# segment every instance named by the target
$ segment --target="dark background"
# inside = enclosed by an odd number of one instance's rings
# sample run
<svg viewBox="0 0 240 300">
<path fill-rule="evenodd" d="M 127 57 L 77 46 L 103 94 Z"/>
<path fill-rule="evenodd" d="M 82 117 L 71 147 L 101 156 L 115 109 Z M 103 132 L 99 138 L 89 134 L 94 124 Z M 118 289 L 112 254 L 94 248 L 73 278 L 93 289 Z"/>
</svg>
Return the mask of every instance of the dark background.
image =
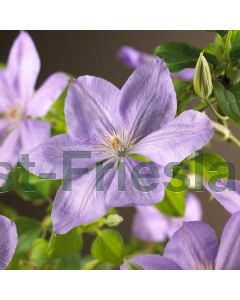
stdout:
<svg viewBox="0 0 240 300">
<path fill-rule="evenodd" d="M 42 83 L 51 73 L 62 70 L 71 74 L 77 77 L 81 75 L 92 75 L 102 77 L 110 81 L 120 88 L 132 71 L 121 64 L 116 57 L 116 52 L 119 47 L 123 45 L 129 45 L 146 52 L 152 53 L 156 46 L 161 43 L 168 41 L 175 41 L 186 42 L 198 47 L 203 47 L 214 39 L 214 34 L 210 32 L 198 31 L 29 31 L 34 40 L 40 55 L 42 66 L 38 84 Z M 201 200 L 204 210 L 204 220 L 216 229 L 219 236 L 223 226 L 228 218 L 228 213 L 215 201 L 209 202 L 209 194 L 205 192 L 199 192 L 198 196 Z M 17 209 L 20 214 L 32 216 L 41 219 L 44 215 L 45 211 L 44 207 L 33 206 L 11 193 L 0 195 L 0 200 L 8 205 Z M 228 161 L 233 163 L 238 170 L 239 149 L 235 145 L 224 143 L 214 142 L 211 147 L 211 151 L 215 151 L 220 154 Z M 12 43 L 18 32 L 10 31 L 2 31 L 0 34 L 0 61 L 5 62 Z M 121 231 L 126 235 L 129 234 L 131 221 L 134 210 L 133 208 L 124 208 L 120 210 L 125 220 L 120 226 Z"/>
</svg>

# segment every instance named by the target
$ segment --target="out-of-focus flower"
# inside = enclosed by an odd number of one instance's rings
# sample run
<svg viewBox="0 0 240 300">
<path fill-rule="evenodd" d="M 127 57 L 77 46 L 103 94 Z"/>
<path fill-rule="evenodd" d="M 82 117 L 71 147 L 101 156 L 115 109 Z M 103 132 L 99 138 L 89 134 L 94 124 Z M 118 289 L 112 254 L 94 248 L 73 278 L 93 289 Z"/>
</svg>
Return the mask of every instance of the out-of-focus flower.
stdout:
<svg viewBox="0 0 240 300">
<path fill-rule="evenodd" d="M 127 66 L 127 67 L 135 69 L 144 63 L 150 62 L 156 58 L 156 56 L 148 54 L 144 52 L 138 51 L 137 49 L 127 46 L 123 46 L 119 48 L 117 52 L 117 56 L 121 62 Z M 171 77 L 174 78 L 183 80 L 188 81 L 193 81 L 195 72 L 195 68 L 187 68 L 178 72 L 172 73 L 171 72 Z"/>
<path fill-rule="evenodd" d="M 5 269 L 10 262 L 12 258 L 15 251 L 16 247 L 18 241 L 16 227 L 14 222 L 3 216 L 0 216 L 0 270 L 1 270 Z"/>
<path fill-rule="evenodd" d="M 32 149 L 48 138 L 50 134 L 50 124 L 33 118 L 41 117 L 45 115 L 53 103 L 61 94 L 68 83 L 68 79 L 66 75 L 62 73 L 56 73 L 50 76 L 40 88 L 35 93 L 34 88 L 40 69 L 40 62 L 38 54 L 34 44 L 30 36 L 25 32 L 21 32 L 14 42 L 9 55 L 6 68 L 0 71 L 0 161 L 15 166 L 22 154 L 27 154 Z M 6 174 L 11 170 L 6 170 L 6 168 L 0 167 L 0 173 Z M 4 180 L 0 179 L 0 186 L 4 184 Z"/>
<path fill-rule="evenodd" d="M 146 206 L 148 207 L 139 206 L 136 208 L 137 212 L 134 218 L 133 225 L 132 229 L 133 235 L 144 241 L 162 242 L 169 238 L 182 226 L 183 222 L 188 221 L 197 221 L 201 220 L 202 216 L 202 208 L 200 202 L 196 196 L 189 193 L 186 197 L 186 202 L 185 213 L 184 217 L 172 217 L 165 215 L 161 213 L 153 206 Z"/>
<path fill-rule="evenodd" d="M 36 174 L 54 172 L 58 178 L 63 178 L 63 151 L 71 151 L 86 150 L 91 151 L 91 158 L 87 159 L 75 160 L 74 167 L 87 167 L 89 171 L 72 179 L 72 186 L 71 191 L 65 191 L 62 186 L 57 193 L 53 206 L 52 216 L 53 228 L 56 233 L 64 233 L 76 226 L 93 221 L 104 215 L 109 208 L 113 207 L 142 205 L 147 206 L 160 201 L 164 196 L 163 177 L 163 168 L 170 162 L 179 162 L 209 142 L 213 135 L 213 127 L 208 117 L 204 114 L 192 110 L 186 111 L 176 118 L 176 97 L 171 78 L 165 63 L 157 58 L 151 62 L 140 66 L 130 77 L 121 90 L 103 79 L 90 76 L 82 76 L 75 80 L 69 89 L 65 106 L 65 113 L 69 134 L 56 136 L 50 139 L 30 153 L 30 160 L 35 162 L 35 167 L 31 170 Z M 141 172 L 149 172 L 148 164 L 155 170 L 154 178 L 141 178 L 133 172 L 133 168 L 140 163 L 133 159 L 136 154 L 145 157 L 153 163 L 143 163 Z M 119 182 L 119 161 L 125 170 L 123 183 Z M 96 162 L 106 162 L 101 170 L 96 179 Z M 153 183 L 155 188 L 148 190 L 139 189 L 136 185 L 151 187 Z M 104 180 L 104 190 L 99 190 L 96 185 Z M 103 169 L 112 164 L 108 171 Z"/>
<path fill-rule="evenodd" d="M 225 226 L 222 235 L 219 246 L 215 231 L 207 224 L 199 221 L 185 222 L 181 228 L 172 236 L 165 249 L 163 256 L 157 255 L 149 255 L 137 256 L 129 260 L 129 261 L 140 266 L 145 269 L 160 270 L 169 270 L 186 269 L 199 270 L 203 269 L 230 270 L 240 269 L 240 258 L 239 254 L 240 250 L 240 212 L 239 212 L 232 215 L 232 216 Z M 120 269 L 126 269 L 126 265 L 122 265 Z"/>
<path fill-rule="evenodd" d="M 208 97 L 212 94 L 213 88 L 212 80 L 211 75 L 210 69 L 208 63 L 203 54 L 204 53 L 201 53 L 198 60 L 196 65 L 196 69 L 194 77 L 194 89 L 197 95 L 200 97 L 204 99 L 208 99 Z"/>
</svg>

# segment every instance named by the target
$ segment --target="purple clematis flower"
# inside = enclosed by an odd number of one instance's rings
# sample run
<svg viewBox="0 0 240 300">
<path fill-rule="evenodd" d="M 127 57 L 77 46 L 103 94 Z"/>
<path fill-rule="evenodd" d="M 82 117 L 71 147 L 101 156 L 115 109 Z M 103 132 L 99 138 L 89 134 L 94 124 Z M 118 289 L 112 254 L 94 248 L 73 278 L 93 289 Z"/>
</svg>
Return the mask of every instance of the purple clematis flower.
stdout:
<svg viewBox="0 0 240 300">
<path fill-rule="evenodd" d="M 0 270 L 1 270 L 5 269 L 10 262 L 12 258 L 15 251 L 16 247 L 18 241 L 16 227 L 14 222 L 3 216 L 0 216 Z"/>
<path fill-rule="evenodd" d="M 0 71 L 0 161 L 15 166 L 22 154 L 27 154 L 33 148 L 40 144 L 50 136 L 50 124 L 46 122 L 40 121 L 33 118 L 43 117 L 47 112 L 52 104 L 61 94 L 68 83 L 68 79 L 66 75 L 62 73 L 56 73 L 50 76 L 40 88 L 35 93 L 34 88 L 40 69 L 40 60 L 34 44 L 30 36 L 25 32 L 21 32 L 13 43 L 8 59 L 6 69 Z M 1 166 L 0 173 L 5 174 L 9 172 L 5 167 Z M 4 184 L 4 180 L 0 179 L 0 186 Z"/>
<path fill-rule="evenodd" d="M 193 194 L 188 193 L 186 197 L 186 201 L 185 214 L 183 217 L 171 217 L 161 213 L 153 206 L 146 206 L 148 207 L 138 206 L 136 209 L 137 211 L 134 218 L 133 223 L 132 231 L 133 235 L 144 241 L 158 242 L 162 242 L 169 238 L 182 226 L 183 222 L 188 221 L 197 221 L 201 220 L 202 216 L 202 208 L 200 202 L 197 197 Z"/>
<path fill-rule="evenodd" d="M 130 77 L 121 90 L 103 79 L 90 76 L 82 76 L 75 80 L 69 88 L 65 106 L 65 114 L 69 132 L 70 133 L 53 137 L 30 153 L 30 160 L 35 162 L 35 167 L 31 169 L 34 174 L 47 173 L 55 173 L 57 178 L 63 178 L 63 152 L 70 151 L 91 151 L 91 158 L 72 161 L 75 168 L 81 166 L 87 167 L 89 172 L 73 177 L 71 191 L 66 191 L 62 186 L 57 193 L 52 210 L 53 229 L 57 233 L 64 233 L 76 226 L 93 221 L 104 215 L 109 208 L 113 207 L 142 205 L 147 206 L 160 201 L 164 196 L 163 177 L 163 168 L 170 162 L 179 162 L 209 142 L 213 135 L 214 130 L 208 117 L 204 114 L 192 110 L 186 111 L 176 118 L 176 97 L 171 78 L 165 63 L 158 58 L 153 61 L 139 67 Z M 143 156 L 154 163 L 154 178 L 139 178 L 139 184 L 145 187 L 157 182 L 153 190 L 142 191 L 131 182 L 136 183 L 136 173 L 132 170 L 139 164 L 132 157 L 137 154 Z M 103 167 L 112 162 L 112 166 L 105 175 L 104 170 L 96 175 L 98 168 L 94 168 L 98 162 L 105 162 Z M 124 165 L 124 184 L 119 183 L 119 161 Z M 104 189 L 99 191 L 97 184 L 104 178 Z M 150 172 L 147 167 L 141 170 L 143 172 Z"/>
<path fill-rule="evenodd" d="M 139 51 L 134 48 L 127 46 L 123 46 L 118 49 L 117 56 L 127 67 L 134 69 L 143 64 L 151 61 L 155 59 L 155 56 L 153 55 L 148 54 L 144 52 Z M 194 77 L 195 69 L 193 68 L 187 68 L 177 72 L 171 73 L 171 77 L 174 78 L 183 80 L 188 81 L 193 81 Z"/>
<path fill-rule="evenodd" d="M 209 183 L 205 183 L 204 186 L 215 199 L 230 213 L 232 214 L 240 211 L 240 181 L 238 180 L 227 180 L 229 181 L 221 180 L 217 180 L 216 184 L 216 188 L 209 185 Z"/>
<path fill-rule="evenodd" d="M 205 223 L 199 221 L 185 222 L 181 228 L 175 233 L 166 246 L 163 256 L 157 255 L 148 255 L 138 256 L 131 259 L 129 261 L 140 266 L 145 269 L 158 270 L 170 270 L 185 269 L 198 270 L 202 269 L 231 270 L 240 269 L 240 258 L 239 254 L 240 250 L 240 212 L 239 212 L 232 215 L 232 216 L 225 226 L 220 242 L 219 247 L 215 231 L 210 226 Z M 122 265 L 120 269 L 126 269 L 126 265 Z"/>
</svg>

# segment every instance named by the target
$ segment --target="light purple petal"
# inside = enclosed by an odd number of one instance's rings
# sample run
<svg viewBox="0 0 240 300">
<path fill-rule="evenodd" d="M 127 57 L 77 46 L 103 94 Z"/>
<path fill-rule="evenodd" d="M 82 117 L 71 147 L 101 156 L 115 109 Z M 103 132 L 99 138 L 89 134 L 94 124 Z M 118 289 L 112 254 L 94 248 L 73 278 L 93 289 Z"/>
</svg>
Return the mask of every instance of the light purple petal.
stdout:
<svg viewBox="0 0 240 300">
<path fill-rule="evenodd" d="M 0 144 L 0 162 L 7 163 L 12 167 L 14 167 L 18 161 L 19 160 L 22 147 L 21 146 L 20 132 L 19 128 L 16 128 L 10 132 L 4 140 L 2 144 Z M 8 170 L 4 167 L 0 167 L 0 173 L 3 174 L 8 175 L 8 174 L 10 170 Z M 5 180 L 0 179 L 0 187 L 5 184 Z"/>
<path fill-rule="evenodd" d="M 120 112 L 124 119 L 124 124 L 131 134 L 133 138 L 141 138 L 150 133 L 160 128 L 168 122 L 173 119 L 176 113 L 176 96 L 170 74 L 164 62 L 157 58 L 153 62 L 142 65 L 133 73 L 123 87 L 121 91 Z"/>
<path fill-rule="evenodd" d="M 128 67 L 134 69 L 140 66 L 145 63 L 153 61 L 156 57 L 156 56 L 140 51 L 132 47 L 127 46 L 123 46 L 118 49 L 117 54 L 118 59 L 124 64 Z M 194 68 L 187 68 L 178 72 L 172 73 L 171 72 L 171 77 L 174 78 L 183 80 L 188 81 L 193 81 L 195 70 Z"/>
<path fill-rule="evenodd" d="M 50 134 L 50 123 L 45 122 L 36 120 L 25 120 L 21 123 L 20 128 L 21 132 L 22 148 L 22 154 L 29 154 L 31 150 L 47 140 L 49 138 Z"/>
<path fill-rule="evenodd" d="M 51 138 L 46 141 L 38 147 L 37 147 L 30 152 L 29 158 L 31 162 L 35 162 L 35 167 L 31 168 L 31 172 L 37 175 L 41 173 L 55 173 L 57 178 L 63 178 L 64 161 L 66 162 L 68 157 L 70 157 L 71 155 L 66 153 L 68 151 L 74 151 L 78 157 L 77 151 L 91 151 L 91 158 L 82 157 L 74 158 L 75 153 L 72 153 L 72 159 L 71 166 L 73 168 L 91 168 L 96 163 L 105 159 L 106 157 L 98 153 L 95 148 L 85 143 L 80 139 L 75 139 L 68 134 L 61 134 L 63 135 L 58 135 Z M 65 151 L 65 159 L 64 159 L 64 153 Z"/>
<path fill-rule="evenodd" d="M 72 180 L 72 191 L 64 191 L 62 186 L 58 191 L 53 204 L 52 218 L 53 224 L 53 229 L 55 233 L 63 234 L 75 227 L 84 224 L 94 221 L 103 216 L 107 212 L 108 208 L 105 203 L 105 198 L 106 192 L 111 181 L 114 171 L 112 170 L 105 176 L 104 189 L 103 191 L 97 191 L 96 182 L 96 168 L 78 178 Z"/>
<path fill-rule="evenodd" d="M 202 218 L 203 213 L 201 204 L 198 198 L 194 194 L 190 193 L 188 193 L 186 197 L 186 204 L 185 211 L 185 215 L 184 217 L 185 221 L 200 221 Z"/>
<path fill-rule="evenodd" d="M 14 254 L 16 247 L 18 241 L 16 227 L 14 222 L 3 216 L 0 216 L 0 270 L 2 270 L 6 268 L 10 262 Z"/>
<path fill-rule="evenodd" d="M 150 255 L 145 255 L 133 257 L 134 258 L 129 259 L 129 262 L 136 264 L 146 270 L 180 270 L 181 268 L 175 262 L 170 259 L 163 257 L 159 255 L 149 254 Z M 125 264 L 120 267 L 122 271 L 127 269 L 127 266 Z"/>
<path fill-rule="evenodd" d="M 159 178 L 139 178 L 139 181 L 133 170 L 136 166 L 140 164 L 139 162 L 128 159 L 122 159 L 122 163 L 125 168 L 125 175 L 119 175 L 119 168 L 114 177 L 111 185 L 108 190 L 106 198 L 106 202 L 109 207 L 137 206 L 140 205 L 144 206 L 151 205 L 155 203 L 159 202 L 163 199 L 164 193 L 164 187 L 162 183 L 163 170 L 159 166 L 155 164 L 156 171 L 159 175 Z M 151 191 L 144 191 L 140 186 L 147 187 L 153 184 L 157 184 L 156 188 Z M 140 174 L 152 174 L 152 171 L 147 166 L 140 170 Z M 119 186 L 119 178 L 124 179 L 125 176 L 125 187 L 121 189 Z"/>
<path fill-rule="evenodd" d="M 215 232 L 211 227 L 206 224 L 202 222 L 196 221 L 191 222 L 185 222 L 181 228 L 175 233 L 168 243 L 165 249 L 164 256 L 178 263 L 181 268 L 185 269 L 213 269 L 218 246 L 217 243 L 217 238 Z"/>
<path fill-rule="evenodd" d="M 240 216 L 240 212 L 233 214 L 225 226 L 222 235 L 218 252 L 216 259 L 216 263 L 215 268 L 217 269 L 232 270 L 239 270 L 240 268 Z"/>
<path fill-rule="evenodd" d="M 167 239 L 167 235 L 169 223 L 166 216 L 165 216 L 158 211 L 155 207 L 151 206 L 139 206 L 137 207 L 136 208 L 136 213 L 134 217 L 133 223 L 132 230 L 133 235 L 140 239 L 144 241 L 161 242 Z"/>
<path fill-rule="evenodd" d="M 172 73 L 171 72 L 171 77 L 174 78 L 183 80 L 188 81 L 193 81 L 195 72 L 195 69 L 193 68 L 187 68 L 185 69 L 184 69 L 178 72 Z"/>
<path fill-rule="evenodd" d="M 1 144 L 1 139 L 3 138 L 7 131 L 10 125 L 10 123 L 8 119 L 1 119 L 0 117 L 0 142 Z"/>
<path fill-rule="evenodd" d="M 112 134 L 116 128 L 115 124 L 119 124 L 118 107 L 120 91 L 114 85 L 103 79 L 91 76 L 82 76 L 73 82 L 69 89 L 65 106 L 65 114 L 69 132 L 72 135 L 76 138 L 80 137 L 85 140 L 92 141 L 98 141 L 99 137 L 103 138 L 105 135 Z"/>
<path fill-rule="evenodd" d="M 48 111 L 53 104 L 58 98 L 62 93 L 66 87 L 68 83 L 68 79 L 67 75 L 64 74 L 59 72 L 52 75 L 47 79 L 34 95 L 33 99 L 29 102 L 28 107 L 28 115 L 36 117 L 43 117 Z"/>
<path fill-rule="evenodd" d="M 8 82 L 5 69 L 4 71 L 0 71 L 0 100 L 1 98 L 0 105 L 0 113 L 5 112 L 12 107 L 13 103 L 14 103 L 15 97 L 14 93 L 12 91 L 11 87 Z"/>
<path fill-rule="evenodd" d="M 204 184 L 205 188 L 209 191 L 210 194 L 214 196 L 214 197 L 228 212 L 232 214 L 236 212 L 240 211 L 240 181 L 236 180 L 230 180 L 227 182 L 222 181 L 218 180 L 216 184 L 216 186 L 220 188 L 219 191 L 215 191 L 213 187 L 209 186 L 208 182 Z M 221 189 L 225 189 L 223 190 L 221 192 Z"/>
<path fill-rule="evenodd" d="M 191 110 L 187 110 L 175 119 L 159 130 L 154 132 L 141 140 L 136 146 L 131 149 L 132 152 L 142 155 L 157 163 L 162 166 L 166 166 L 169 162 L 180 162 L 196 151 L 200 149 L 210 141 L 213 135 L 214 130 L 210 120 L 205 114 Z"/>
<path fill-rule="evenodd" d="M 168 218 L 169 222 L 169 226 L 167 228 L 167 234 L 170 239 L 176 231 L 180 229 L 183 224 L 183 222 L 190 221 L 200 221 L 202 218 L 202 209 L 201 204 L 199 200 L 194 194 L 188 193 L 186 196 L 186 202 L 185 213 L 184 217 L 170 217 Z"/>
<path fill-rule="evenodd" d="M 126 65 L 128 67 L 134 69 L 138 67 L 144 63 L 150 62 L 156 58 L 155 56 L 139 51 L 137 49 L 127 46 L 123 46 L 119 48 L 117 52 L 117 56 L 122 63 Z"/>
<path fill-rule="evenodd" d="M 20 101 L 24 103 L 32 97 L 34 89 L 35 84 L 40 70 L 40 60 L 36 48 L 32 39 L 27 32 L 21 32 L 15 40 L 11 49 L 7 64 L 8 77 L 12 84 Z"/>
</svg>

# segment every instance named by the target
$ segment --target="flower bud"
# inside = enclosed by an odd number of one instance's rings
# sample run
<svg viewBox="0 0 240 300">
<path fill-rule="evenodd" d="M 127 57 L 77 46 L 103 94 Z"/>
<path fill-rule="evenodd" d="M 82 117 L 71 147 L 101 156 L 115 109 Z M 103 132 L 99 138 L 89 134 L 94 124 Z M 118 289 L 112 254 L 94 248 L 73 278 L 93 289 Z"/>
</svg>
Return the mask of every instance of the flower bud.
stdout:
<svg viewBox="0 0 240 300">
<path fill-rule="evenodd" d="M 111 214 L 113 215 L 109 215 L 106 220 L 105 223 L 107 225 L 110 227 L 114 227 L 119 225 L 123 220 L 124 219 L 120 216 L 116 214 Z"/>
<path fill-rule="evenodd" d="M 197 95 L 202 98 L 207 99 L 211 94 L 213 90 L 213 87 L 212 82 L 210 69 L 207 61 L 203 55 L 203 51 L 200 55 L 196 65 L 196 67 L 194 79 L 194 89 Z"/>
</svg>

